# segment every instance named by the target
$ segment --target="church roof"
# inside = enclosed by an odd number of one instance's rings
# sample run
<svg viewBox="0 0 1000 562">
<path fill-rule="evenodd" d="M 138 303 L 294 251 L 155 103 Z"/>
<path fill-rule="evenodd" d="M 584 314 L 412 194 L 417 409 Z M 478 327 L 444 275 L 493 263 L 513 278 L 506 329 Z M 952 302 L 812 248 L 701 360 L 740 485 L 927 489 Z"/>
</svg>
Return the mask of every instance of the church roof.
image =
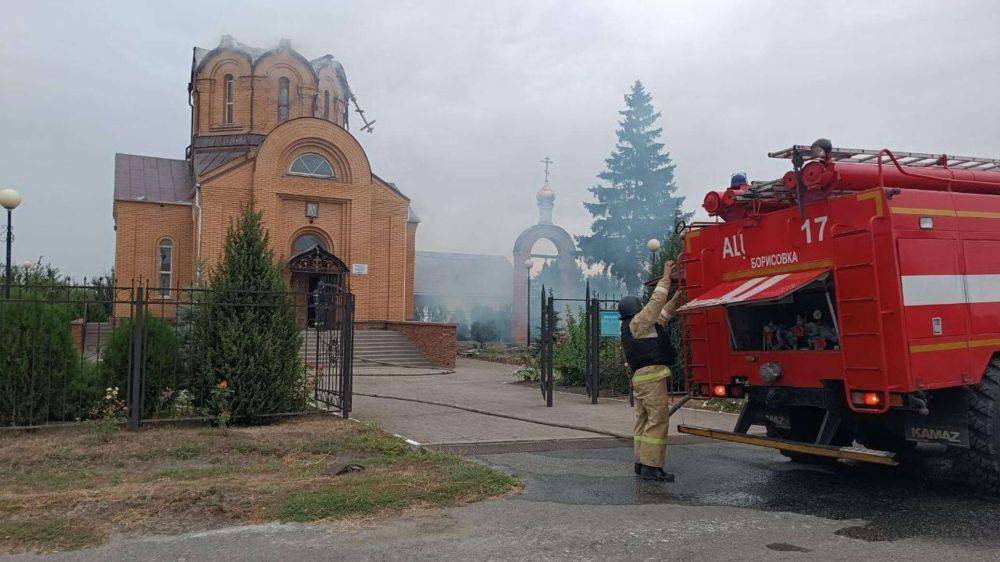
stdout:
<svg viewBox="0 0 1000 562">
<path fill-rule="evenodd" d="M 115 200 L 156 202 L 163 203 L 191 203 L 193 196 L 194 181 L 191 176 L 187 161 L 183 160 L 117 153 L 115 157 L 115 175 L 114 196 Z"/>
<path fill-rule="evenodd" d="M 195 174 L 200 177 L 234 160 L 247 156 L 249 150 L 245 149 L 206 151 L 196 151 L 193 155 L 193 161 Z"/>
<path fill-rule="evenodd" d="M 193 74 L 199 70 L 202 64 L 211 53 L 226 48 L 232 49 L 243 53 L 249 58 L 252 65 L 269 53 L 281 49 L 286 49 L 307 63 L 316 75 L 324 66 L 330 66 L 341 82 L 346 91 L 347 99 L 351 99 L 353 96 L 342 64 L 329 54 L 310 60 L 305 58 L 297 51 L 291 48 L 290 42 L 286 39 L 282 39 L 277 47 L 271 48 L 253 47 L 240 42 L 228 35 L 223 35 L 218 46 L 212 49 L 198 47 L 194 48 L 192 67 Z"/>
<path fill-rule="evenodd" d="M 402 197 L 408 201 L 411 199 L 403 193 L 394 182 L 389 182 L 384 179 L 373 173 L 371 174 L 377 181 L 381 183 L 387 187 L 392 191 Z"/>
</svg>

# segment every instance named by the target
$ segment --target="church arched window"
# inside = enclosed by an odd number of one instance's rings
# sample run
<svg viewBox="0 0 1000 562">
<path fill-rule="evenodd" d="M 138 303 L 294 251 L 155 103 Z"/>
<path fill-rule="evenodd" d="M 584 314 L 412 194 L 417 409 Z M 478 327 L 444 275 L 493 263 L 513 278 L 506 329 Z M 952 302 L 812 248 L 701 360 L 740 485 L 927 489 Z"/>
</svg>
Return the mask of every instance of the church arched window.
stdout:
<svg viewBox="0 0 1000 562">
<path fill-rule="evenodd" d="M 234 120 L 234 82 L 232 74 L 227 74 L 224 78 L 224 108 L 225 124 L 232 124 Z"/>
<path fill-rule="evenodd" d="M 287 121 L 289 114 L 289 80 L 286 76 L 279 79 L 278 86 L 278 123 Z"/>
<path fill-rule="evenodd" d="M 157 281 L 158 293 L 161 298 L 169 297 L 172 284 L 172 260 L 173 242 L 168 238 L 163 238 L 159 244 L 159 256 L 157 274 Z"/>
<path fill-rule="evenodd" d="M 323 113 L 324 119 L 329 119 L 329 91 L 324 90 L 324 108 Z"/>
<path fill-rule="evenodd" d="M 293 254 L 296 255 L 313 248 L 317 246 L 325 250 L 328 250 L 325 241 L 315 234 L 309 233 L 305 233 L 295 239 L 292 246 Z"/>
<path fill-rule="evenodd" d="M 290 174 L 324 178 L 334 178 L 335 176 L 332 168 L 330 164 L 326 159 L 319 155 L 314 153 L 304 153 L 293 160 L 289 170 Z"/>
</svg>

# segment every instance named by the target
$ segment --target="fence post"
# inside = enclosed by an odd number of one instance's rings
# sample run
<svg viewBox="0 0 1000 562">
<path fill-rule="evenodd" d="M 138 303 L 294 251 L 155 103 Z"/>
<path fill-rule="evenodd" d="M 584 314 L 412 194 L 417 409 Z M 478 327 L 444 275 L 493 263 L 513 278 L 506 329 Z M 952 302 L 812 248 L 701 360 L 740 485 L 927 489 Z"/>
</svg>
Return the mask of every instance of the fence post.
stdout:
<svg viewBox="0 0 1000 562">
<path fill-rule="evenodd" d="M 539 326 L 540 334 L 538 350 L 539 356 L 539 386 L 544 399 L 547 394 L 546 386 L 547 382 L 547 364 L 549 359 L 548 355 L 546 339 L 547 330 L 546 323 L 547 318 L 546 311 L 545 286 L 542 285 L 540 293 L 539 320 Z"/>
<path fill-rule="evenodd" d="M 141 425 L 142 395 L 141 391 L 143 356 L 144 295 L 144 288 L 140 286 L 135 289 L 133 304 L 133 320 L 131 344 L 132 365 L 131 380 L 131 391 L 129 401 L 129 430 L 138 431 Z"/>
<path fill-rule="evenodd" d="M 601 333 L 600 301 L 595 297 L 592 301 L 588 302 L 588 316 L 591 320 L 590 325 L 590 346 L 587 351 L 590 355 L 589 367 L 590 366 L 591 385 L 593 389 L 591 400 L 591 404 L 597 404 L 599 395 L 600 385 L 600 355 Z"/>
<path fill-rule="evenodd" d="M 588 280 L 586 286 L 584 304 L 584 315 L 585 357 L 585 382 L 589 394 L 593 394 L 595 390 L 593 385 L 592 366 L 591 362 L 592 358 L 591 350 L 592 338 L 592 321 L 590 307 L 590 289 Z"/>
<path fill-rule="evenodd" d="M 341 337 L 345 347 L 342 356 L 342 363 L 341 371 L 343 376 L 341 402 L 342 417 L 348 419 L 352 410 L 353 392 L 353 360 L 354 338 L 354 320 L 355 302 L 353 293 L 344 293 L 344 326 Z"/>
<path fill-rule="evenodd" d="M 547 308 L 548 322 L 547 321 L 548 333 L 547 339 L 549 348 L 549 358 L 553 357 L 554 353 L 555 336 L 556 328 L 555 322 L 554 299 L 550 289 L 550 294 L 548 298 Z M 554 387 L 554 361 L 550 360 L 548 363 L 548 374 L 547 381 L 548 391 L 546 399 L 546 407 L 553 407 Z"/>
</svg>

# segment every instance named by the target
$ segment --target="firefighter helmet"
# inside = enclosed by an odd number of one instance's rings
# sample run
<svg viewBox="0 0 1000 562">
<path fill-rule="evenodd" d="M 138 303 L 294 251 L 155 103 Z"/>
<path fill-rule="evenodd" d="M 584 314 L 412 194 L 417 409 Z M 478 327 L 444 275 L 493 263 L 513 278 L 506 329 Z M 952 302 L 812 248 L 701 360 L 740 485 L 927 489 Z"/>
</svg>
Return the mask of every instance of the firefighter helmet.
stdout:
<svg viewBox="0 0 1000 562">
<path fill-rule="evenodd" d="M 629 295 L 624 297 L 619 301 L 618 306 L 619 315 L 623 319 L 627 319 L 633 317 L 642 310 L 642 303 L 638 296 Z"/>
</svg>

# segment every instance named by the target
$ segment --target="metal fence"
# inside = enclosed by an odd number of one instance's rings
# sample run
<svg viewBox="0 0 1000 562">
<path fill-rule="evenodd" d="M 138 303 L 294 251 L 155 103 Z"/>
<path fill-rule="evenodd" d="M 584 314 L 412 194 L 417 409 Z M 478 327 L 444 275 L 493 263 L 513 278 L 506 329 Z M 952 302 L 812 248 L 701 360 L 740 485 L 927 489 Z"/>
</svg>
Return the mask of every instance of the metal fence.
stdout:
<svg viewBox="0 0 1000 562">
<path fill-rule="evenodd" d="M 547 406 L 553 406 L 557 347 L 566 340 L 579 336 L 570 332 L 577 330 L 583 331 L 580 344 L 582 356 L 582 383 L 592 404 L 597 404 L 600 396 L 628 394 L 631 402 L 630 372 L 620 344 L 620 327 L 617 310 L 618 296 L 606 297 L 591 292 L 588 285 L 585 298 L 558 298 L 542 289 L 540 320 L 541 335 L 539 345 L 540 388 Z M 670 394 L 682 395 L 687 393 L 687 378 L 684 364 L 680 321 L 668 326 L 679 357 L 671 367 L 673 374 L 668 381 Z M 560 321 L 557 307 L 561 304 L 565 305 L 566 316 L 572 315 L 574 308 L 582 308 L 582 314 L 572 321 Z M 572 359 L 563 357 L 563 362 L 573 361 L 576 354 L 571 352 Z M 574 342 L 569 342 L 571 349 Z"/>
<path fill-rule="evenodd" d="M 246 408 L 257 419 L 319 409 L 347 416 L 351 412 L 354 296 L 334 285 L 321 285 L 311 293 L 230 291 L 89 285 L 14 285 L 9 299 L 0 299 L 0 426 L 17 427 L 96 419 L 125 421 L 135 430 L 145 421 L 171 419 L 215 419 L 230 405 L 236 410 L 244 396 L 255 396 Z M 255 346 L 271 346 L 266 357 L 284 358 L 270 365 L 247 365 Z M 247 372 L 273 372 L 275 376 L 250 378 Z M 261 330 L 262 325 L 272 326 L 271 332 Z"/>
</svg>

